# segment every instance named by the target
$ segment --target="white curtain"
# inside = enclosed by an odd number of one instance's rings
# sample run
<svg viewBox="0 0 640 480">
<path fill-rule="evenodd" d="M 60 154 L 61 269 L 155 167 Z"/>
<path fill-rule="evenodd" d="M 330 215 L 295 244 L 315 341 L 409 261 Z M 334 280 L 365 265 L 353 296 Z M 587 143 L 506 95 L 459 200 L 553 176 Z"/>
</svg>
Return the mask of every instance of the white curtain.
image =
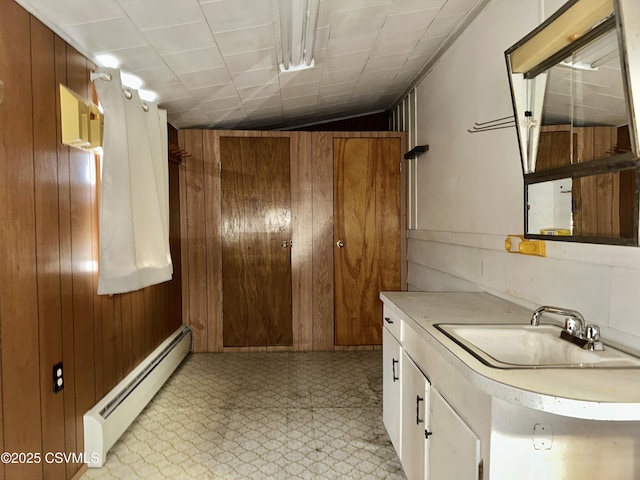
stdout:
<svg viewBox="0 0 640 480">
<path fill-rule="evenodd" d="M 157 104 L 141 101 L 136 90 L 124 88 L 121 83 L 119 69 L 99 68 L 98 73 L 110 74 L 111 80 L 96 79 L 95 84 L 98 96 L 104 112 L 104 134 L 100 199 L 99 206 L 99 230 L 100 252 L 98 294 L 111 294 L 132 291 L 172 279 L 172 266 L 169 249 L 168 162 L 166 111 L 158 109 Z"/>
</svg>

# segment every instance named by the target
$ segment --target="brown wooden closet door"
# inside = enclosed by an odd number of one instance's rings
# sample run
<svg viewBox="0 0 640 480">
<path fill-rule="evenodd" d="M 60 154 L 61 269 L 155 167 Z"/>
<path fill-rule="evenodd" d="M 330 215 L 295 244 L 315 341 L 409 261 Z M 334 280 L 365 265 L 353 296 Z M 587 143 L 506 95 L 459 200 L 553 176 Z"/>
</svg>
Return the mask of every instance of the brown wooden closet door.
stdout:
<svg viewBox="0 0 640 480">
<path fill-rule="evenodd" d="M 291 251 L 289 244 L 291 238 L 290 164 L 289 138 L 240 137 L 236 138 L 221 137 L 220 144 L 222 204 L 222 236 L 223 340 L 224 346 L 231 347 L 282 345 L 293 345 L 292 325 Z"/>
<path fill-rule="evenodd" d="M 334 142 L 334 230 L 335 294 L 335 345 L 369 345 L 381 343 L 382 307 L 379 297 L 380 290 L 400 290 L 400 266 L 400 138 L 336 138 Z"/>
</svg>

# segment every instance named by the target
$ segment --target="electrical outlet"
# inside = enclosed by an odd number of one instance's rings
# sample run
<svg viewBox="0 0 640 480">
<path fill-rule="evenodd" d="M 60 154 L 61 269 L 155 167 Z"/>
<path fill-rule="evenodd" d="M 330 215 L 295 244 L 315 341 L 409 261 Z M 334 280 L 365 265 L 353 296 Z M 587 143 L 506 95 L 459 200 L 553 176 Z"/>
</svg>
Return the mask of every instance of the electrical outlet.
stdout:
<svg viewBox="0 0 640 480">
<path fill-rule="evenodd" d="M 60 391 L 64 388 L 63 371 L 63 363 L 61 362 L 53 366 L 53 387 L 54 393 L 58 393 Z"/>
</svg>

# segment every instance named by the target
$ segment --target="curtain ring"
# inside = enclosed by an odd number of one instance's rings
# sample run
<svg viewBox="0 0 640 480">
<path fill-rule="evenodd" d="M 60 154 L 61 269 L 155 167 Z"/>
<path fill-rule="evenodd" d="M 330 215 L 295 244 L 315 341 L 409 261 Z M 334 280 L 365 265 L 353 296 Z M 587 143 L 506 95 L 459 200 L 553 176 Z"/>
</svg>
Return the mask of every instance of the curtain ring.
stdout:
<svg viewBox="0 0 640 480">
<path fill-rule="evenodd" d="M 133 98 L 133 94 L 132 94 L 131 90 L 127 89 L 124 90 L 124 95 L 126 99 L 131 100 Z"/>
<path fill-rule="evenodd" d="M 147 112 L 149 111 L 149 107 L 146 103 L 142 103 L 142 107 L 143 111 Z"/>
</svg>

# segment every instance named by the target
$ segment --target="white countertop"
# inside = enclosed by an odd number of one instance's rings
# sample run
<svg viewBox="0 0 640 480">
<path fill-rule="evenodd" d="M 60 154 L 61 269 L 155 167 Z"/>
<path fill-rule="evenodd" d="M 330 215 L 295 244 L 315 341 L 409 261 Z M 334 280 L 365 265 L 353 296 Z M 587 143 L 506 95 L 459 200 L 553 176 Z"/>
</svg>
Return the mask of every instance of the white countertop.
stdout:
<svg viewBox="0 0 640 480">
<path fill-rule="evenodd" d="M 493 368 L 484 364 L 462 347 L 434 327 L 438 323 L 516 323 L 529 324 L 532 312 L 524 308 L 486 293 L 432 292 L 381 292 L 380 299 L 394 312 L 410 324 L 421 337 L 474 385 L 489 395 L 530 408 L 570 417 L 599 420 L 640 420 L 640 369 L 581 368 L 505 369 Z"/>
</svg>

